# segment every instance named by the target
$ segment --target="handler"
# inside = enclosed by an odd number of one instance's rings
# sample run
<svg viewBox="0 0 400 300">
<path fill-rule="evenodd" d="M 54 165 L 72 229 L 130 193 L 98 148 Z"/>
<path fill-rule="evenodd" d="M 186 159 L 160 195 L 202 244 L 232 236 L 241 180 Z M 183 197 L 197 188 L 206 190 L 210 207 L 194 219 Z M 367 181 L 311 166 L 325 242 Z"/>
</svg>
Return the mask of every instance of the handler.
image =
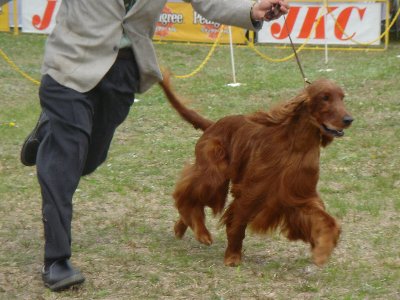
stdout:
<svg viewBox="0 0 400 300">
<path fill-rule="evenodd" d="M 37 176 L 41 189 L 45 244 L 42 276 L 45 286 L 54 291 L 64 289 L 83 282 L 85 278 L 70 262 L 71 246 L 72 199 L 81 177 L 93 172 L 106 158 L 112 138 L 116 129 L 126 118 L 133 102 L 135 93 L 143 93 L 155 83 L 162 79 L 152 43 L 156 23 L 167 0 L 63 0 L 60 6 L 54 30 L 48 37 L 45 49 L 41 83 L 39 93 L 42 112 L 36 127 L 27 138 L 21 150 L 21 162 L 27 166 L 37 165 Z M 260 0 L 255 3 L 249 0 L 191 0 L 191 4 L 198 13 L 212 21 L 256 31 L 260 29 L 263 21 L 275 19 L 288 12 L 289 7 L 286 0 Z M 8 0 L 0 0 L 0 5 L 4 4 Z"/>
</svg>

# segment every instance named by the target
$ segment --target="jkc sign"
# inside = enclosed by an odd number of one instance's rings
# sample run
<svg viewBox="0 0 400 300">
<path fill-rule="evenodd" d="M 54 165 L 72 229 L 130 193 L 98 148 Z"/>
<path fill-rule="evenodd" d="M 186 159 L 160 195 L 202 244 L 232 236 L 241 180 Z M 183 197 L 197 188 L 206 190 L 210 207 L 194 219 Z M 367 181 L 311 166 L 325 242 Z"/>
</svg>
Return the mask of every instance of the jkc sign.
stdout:
<svg viewBox="0 0 400 300">
<path fill-rule="evenodd" d="M 339 3 L 329 2 L 328 6 L 324 8 L 323 4 L 315 3 L 293 3 L 286 17 L 286 25 L 283 17 L 273 22 L 265 23 L 263 28 L 258 35 L 258 42 L 263 43 L 289 43 L 288 34 L 289 33 L 294 43 L 322 44 L 349 45 L 354 45 L 358 43 L 370 43 L 373 41 L 372 45 L 379 45 L 380 41 L 379 37 L 381 32 L 381 15 L 382 3 Z"/>
</svg>

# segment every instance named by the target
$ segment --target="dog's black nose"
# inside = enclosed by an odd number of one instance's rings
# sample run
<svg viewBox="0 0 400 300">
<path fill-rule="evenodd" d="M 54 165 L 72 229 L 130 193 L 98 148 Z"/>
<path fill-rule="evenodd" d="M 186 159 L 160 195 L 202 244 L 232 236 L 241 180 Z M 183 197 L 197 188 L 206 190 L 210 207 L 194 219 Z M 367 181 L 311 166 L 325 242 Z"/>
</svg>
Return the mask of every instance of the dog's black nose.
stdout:
<svg viewBox="0 0 400 300">
<path fill-rule="evenodd" d="M 345 115 L 347 116 L 344 116 L 343 121 L 344 124 L 348 126 L 349 125 L 353 122 L 354 119 L 350 116 L 349 115 Z"/>
</svg>

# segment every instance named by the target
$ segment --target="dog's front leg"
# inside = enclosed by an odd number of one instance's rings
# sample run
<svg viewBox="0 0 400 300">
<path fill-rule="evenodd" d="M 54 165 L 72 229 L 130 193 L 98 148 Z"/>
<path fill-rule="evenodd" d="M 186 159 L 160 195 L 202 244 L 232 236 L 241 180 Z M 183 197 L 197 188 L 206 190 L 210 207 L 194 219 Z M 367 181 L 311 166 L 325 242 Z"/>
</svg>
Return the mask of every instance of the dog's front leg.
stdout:
<svg viewBox="0 0 400 300">
<path fill-rule="evenodd" d="M 248 223 L 235 217 L 233 205 L 231 205 L 228 209 L 226 213 L 227 218 L 225 218 L 226 229 L 228 244 L 225 252 L 224 263 L 227 266 L 236 266 L 241 263 L 242 255 L 242 249 L 243 241 L 245 237 L 245 231 Z"/>
<path fill-rule="evenodd" d="M 241 263 L 242 255 L 242 248 L 243 240 L 245 236 L 246 225 L 242 225 L 234 227 L 234 226 L 227 227 L 227 232 L 228 244 L 227 248 L 225 252 L 224 263 L 227 266 L 236 266 Z"/>
<path fill-rule="evenodd" d="M 286 225 L 287 237 L 291 240 L 296 240 L 300 239 L 310 243 L 312 249 L 313 261 L 317 266 L 321 266 L 326 263 L 335 247 L 337 243 L 340 233 L 340 227 L 336 220 L 325 211 L 321 199 L 317 198 L 311 198 L 306 201 L 307 205 L 293 210 L 288 214 L 287 214 L 285 219 Z"/>
<path fill-rule="evenodd" d="M 312 226 L 311 229 L 311 242 L 313 258 L 313 262 L 318 266 L 324 265 L 328 260 L 330 256 L 337 244 L 341 230 L 340 226 L 334 218 L 324 211 L 320 210 L 314 214 L 315 217 L 311 219 Z"/>
</svg>

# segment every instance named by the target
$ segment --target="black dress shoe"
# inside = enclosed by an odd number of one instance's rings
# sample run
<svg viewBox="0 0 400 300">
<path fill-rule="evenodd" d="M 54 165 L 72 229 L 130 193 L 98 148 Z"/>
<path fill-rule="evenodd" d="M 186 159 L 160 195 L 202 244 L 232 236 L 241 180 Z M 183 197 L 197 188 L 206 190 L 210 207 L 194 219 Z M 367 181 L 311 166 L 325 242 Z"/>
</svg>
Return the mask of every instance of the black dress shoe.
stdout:
<svg viewBox="0 0 400 300">
<path fill-rule="evenodd" d="M 44 112 L 42 112 L 36 125 L 32 132 L 31 132 L 25 140 L 21 150 L 20 157 L 21 162 L 26 166 L 32 166 L 36 164 L 36 159 L 38 148 L 40 143 L 39 136 L 39 131 L 42 126 L 46 123 L 47 123 L 48 119 Z"/>
<path fill-rule="evenodd" d="M 71 286 L 83 283 L 85 279 L 83 275 L 81 274 L 79 270 L 73 268 L 73 267 L 68 259 L 63 259 L 55 261 L 53 264 L 51 264 L 47 270 L 43 266 L 42 274 L 42 278 L 46 287 L 53 291 L 58 291 L 69 288 Z"/>
</svg>

